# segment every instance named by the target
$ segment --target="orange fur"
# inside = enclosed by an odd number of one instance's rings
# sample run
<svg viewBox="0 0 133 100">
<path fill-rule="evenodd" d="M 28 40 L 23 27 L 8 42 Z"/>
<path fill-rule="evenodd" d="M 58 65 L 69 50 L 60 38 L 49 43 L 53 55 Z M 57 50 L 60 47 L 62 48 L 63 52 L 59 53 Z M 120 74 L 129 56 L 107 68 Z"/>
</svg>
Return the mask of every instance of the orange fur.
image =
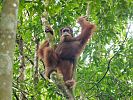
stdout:
<svg viewBox="0 0 133 100">
<path fill-rule="evenodd" d="M 80 55 L 83 50 L 84 47 L 86 46 L 87 42 L 91 37 L 95 29 L 95 25 L 94 25 L 87 21 L 84 17 L 80 17 L 78 20 L 79 25 L 80 23 L 81 29 L 81 34 L 79 36 L 75 37 L 74 37 L 71 35 L 61 35 L 61 42 L 57 45 L 56 49 L 54 48 L 49 47 L 49 45 L 48 41 L 46 41 L 40 45 L 38 52 L 38 54 L 39 58 L 43 60 L 45 65 L 45 76 L 49 78 L 52 71 L 57 71 L 57 73 L 62 75 L 65 83 L 68 88 L 72 88 L 75 82 L 73 78 L 73 74 L 75 69 L 75 62 L 74 62 L 76 58 Z M 69 29 L 68 26 L 67 29 Z M 72 33 L 68 33 L 71 34 L 73 34 Z M 70 32 L 70 30 L 68 31 Z"/>
</svg>

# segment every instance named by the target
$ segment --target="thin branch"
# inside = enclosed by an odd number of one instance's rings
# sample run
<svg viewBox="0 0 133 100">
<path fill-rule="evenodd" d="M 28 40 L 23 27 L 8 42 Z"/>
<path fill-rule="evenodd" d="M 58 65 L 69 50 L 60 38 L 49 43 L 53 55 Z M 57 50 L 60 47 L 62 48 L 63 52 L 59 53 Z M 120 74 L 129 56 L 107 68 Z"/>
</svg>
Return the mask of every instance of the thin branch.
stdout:
<svg viewBox="0 0 133 100">
<path fill-rule="evenodd" d="M 19 92 L 24 91 L 22 92 L 26 94 L 29 95 L 29 93 L 25 91 L 20 88 L 19 89 L 17 84 L 16 86 L 13 82 L 13 88 L 19 91 Z"/>
<path fill-rule="evenodd" d="M 35 34 L 35 48 L 34 61 L 34 67 L 35 67 L 34 71 L 35 69 L 34 74 L 34 84 L 36 85 L 37 84 L 39 80 L 38 77 L 38 72 L 39 74 L 38 69 L 38 58 L 37 53 L 39 46 L 39 40 Z"/>
<path fill-rule="evenodd" d="M 87 19 L 89 17 L 90 13 L 89 0 L 87 3 L 86 15 Z"/>
<path fill-rule="evenodd" d="M 15 96 L 16 100 L 19 100 L 19 97 L 17 95 L 15 90 L 13 90 L 13 95 Z"/>
<path fill-rule="evenodd" d="M 106 71 L 102 78 L 97 82 L 95 82 L 97 83 L 93 85 L 89 90 L 91 90 L 93 88 L 102 81 L 105 77 L 110 68 L 111 61 L 112 61 L 115 56 L 119 53 L 120 49 L 110 58 L 110 60 L 108 62 L 107 70 Z M 127 38 L 127 36 L 129 32 L 130 27 L 131 25 L 128 27 L 128 31 L 126 33 L 125 39 L 123 41 L 120 46 L 122 46 L 125 42 Z"/>
<path fill-rule="evenodd" d="M 26 54 L 25 57 L 31 64 L 32 65 L 34 66 L 34 63 Z"/>
</svg>

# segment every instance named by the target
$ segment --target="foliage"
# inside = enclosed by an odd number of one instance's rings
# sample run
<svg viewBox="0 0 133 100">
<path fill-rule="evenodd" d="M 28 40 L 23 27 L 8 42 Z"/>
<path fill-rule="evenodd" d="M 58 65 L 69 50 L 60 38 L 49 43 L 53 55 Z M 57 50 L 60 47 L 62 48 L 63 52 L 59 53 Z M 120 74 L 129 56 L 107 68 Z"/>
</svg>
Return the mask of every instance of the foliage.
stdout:
<svg viewBox="0 0 133 100">
<path fill-rule="evenodd" d="M 39 39 L 39 41 L 46 39 L 43 30 L 41 21 L 41 17 L 47 15 L 47 19 L 50 25 L 52 25 L 55 30 L 55 36 L 58 43 L 59 40 L 59 32 L 60 28 L 68 25 L 73 27 L 76 35 L 79 29 L 76 23 L 77 18 L 82 15 L 86 15 L 87 3 L 89 3 L 89 20 L 97 25 L 97 30 L 93 36 L 90 42 L 85 49 L 83 53 L 80 57 L 78 61 L 76 78 L 77 82 L 75 89 L 75 94 L 76 100 L 82 99 L 96 100 L 96 99 L 103 100 L 109 100 L 114 99 L 112 100 L 122 99 L 129 100 L 133 99 L 132 97 L 133 93 L 133 61 L 132 63 L 133 55 L 133 43 L 132 32 L 128 28 L 128 23 L 133 20 L 133 10 L 132 12 L 133 6 L 133 1 L 131 0 L 89 0 L 89 2 L 86 0 L 66 0 L 68 1 L 60 0 L 43 0 L 45 1 L 37 0 L 20 0 L 19 10 L 18 17 L 18 27 L 17 40 L 22 37 L 24 44 L 23 49 L 25 61 L 25 73 L 24 75 L 25 77 L 23 81 L 18 80 L 20 73 L 19 69 L 21 64 L 20 62 L 21 56 L 19 46 L 19 44 L 16 44 L 16 48 L 14 60 L 14 69 L 13 76 L 14 74 L 13 89 L 13 100 L 18 97 L 20 93 L 24 94 L 28 100 L 34 100 L 32 99 L 41 100 L 60 100 L 64 99 L 64 98 L 57 88 L 54 83 L 49 82 L 45 80 L 38 74 L 39 81 L 35 84 L 34 76 L 35 72 L 35 68 L 34 64 L 36 39 Z M 43 66 L 41 62 L 39 62 L 39 73 L 43 72 Z"/>
</svg>

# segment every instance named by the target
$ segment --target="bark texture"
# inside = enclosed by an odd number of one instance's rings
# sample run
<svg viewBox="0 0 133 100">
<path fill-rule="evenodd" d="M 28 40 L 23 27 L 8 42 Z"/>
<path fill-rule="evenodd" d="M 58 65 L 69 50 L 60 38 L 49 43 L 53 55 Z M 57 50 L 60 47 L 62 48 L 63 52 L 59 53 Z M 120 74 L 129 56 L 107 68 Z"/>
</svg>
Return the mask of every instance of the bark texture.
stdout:
<svg viewBox="0 0 133 100">
<path fill-rule="evenodd" d="M 17 16 L 18 4 L 18 0 L 3 0 L 3 5 L 1 6 L 3 6 L 0 19 L 0 100 L 10 100 L 12 99 L 11 94 L 12 96 L 12 73 L 13 57 L 13 53 L 15 46 L 16 31 L 17 21 Z"/>
</svg>

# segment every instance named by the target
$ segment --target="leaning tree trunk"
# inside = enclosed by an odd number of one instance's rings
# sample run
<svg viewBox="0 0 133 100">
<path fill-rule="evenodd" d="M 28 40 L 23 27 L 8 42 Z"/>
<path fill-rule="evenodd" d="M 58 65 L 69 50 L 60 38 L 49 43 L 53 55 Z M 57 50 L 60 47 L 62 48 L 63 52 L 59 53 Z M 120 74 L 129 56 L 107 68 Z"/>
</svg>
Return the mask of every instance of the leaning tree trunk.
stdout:
<svg viewBox="0 0 133 100">
<path fill-rule="evenodd" d="M 19 0 L 3 0 L 3 6 L 0 19 L 0 100 L 10 100 L 12 99 L 11 94 L 12 96 L 12 73 L 13 57 L 13 53 L 15 46 L 16 31 L 17 21 L 17 16 L 18 4 Z"/>
</svg>

